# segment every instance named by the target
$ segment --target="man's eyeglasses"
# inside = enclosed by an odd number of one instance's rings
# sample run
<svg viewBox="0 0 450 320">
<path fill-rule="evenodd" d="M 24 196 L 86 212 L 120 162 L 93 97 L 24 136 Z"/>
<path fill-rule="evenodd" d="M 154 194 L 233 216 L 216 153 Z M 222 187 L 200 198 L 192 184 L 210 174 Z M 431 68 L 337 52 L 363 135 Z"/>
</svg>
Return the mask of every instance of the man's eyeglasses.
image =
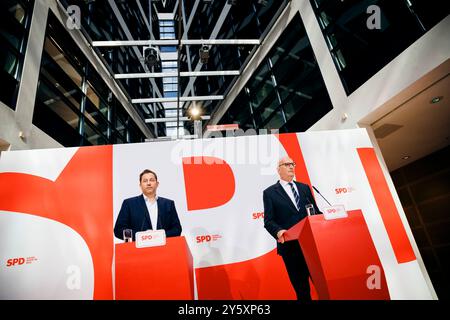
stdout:
<svg viewBox="0 0 450 320">
<path fill-rule="evenodd" d="M 281 166 L 285 166 L 287 168 L 292 167 L 290 166 L 295 167 L 296 165 L 296 163 L 294 162 L 288 162 L 290 163 L 285 163 L 278 165 Z"/>
</svg>

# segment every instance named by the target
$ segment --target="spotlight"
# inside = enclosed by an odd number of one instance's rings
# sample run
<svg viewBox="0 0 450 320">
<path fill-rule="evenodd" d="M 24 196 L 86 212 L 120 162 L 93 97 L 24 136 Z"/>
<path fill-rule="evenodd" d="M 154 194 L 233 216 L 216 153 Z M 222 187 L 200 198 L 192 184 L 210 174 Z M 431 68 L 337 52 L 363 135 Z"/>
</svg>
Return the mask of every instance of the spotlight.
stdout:
<svg viewBox="0 0 450 320">
<path fill-rule="evenodd" d="M 201 118 L 201 112 L 200 108 L 195 105 L 189 109 L 189 118 L 192 120 L 200 120 Z"/>
<path fill-rule="evenodd" d="M 431 104 L 435 104 L 439 102 L 443 99 L 443 96 L 437 96 L 435 97 L 431 100 L 430 101 Z"/>
<path fill-rule="evenodd" d="M 208 62 L 209 57 L 210 57 L 209 53 L 209 49 L 208 45 L 202 45 L 199 51 L 200 60 L 202 64 L 207 64 Z"/>
<path fill-rule="evenodd" d="M 158 62 L 159 58 L 159 51 L 157 48 L 150 46 L 148 47 L 144 47 L 143 52 L 144 62 L 149 69 L 154 66 Z"/>
</svg>

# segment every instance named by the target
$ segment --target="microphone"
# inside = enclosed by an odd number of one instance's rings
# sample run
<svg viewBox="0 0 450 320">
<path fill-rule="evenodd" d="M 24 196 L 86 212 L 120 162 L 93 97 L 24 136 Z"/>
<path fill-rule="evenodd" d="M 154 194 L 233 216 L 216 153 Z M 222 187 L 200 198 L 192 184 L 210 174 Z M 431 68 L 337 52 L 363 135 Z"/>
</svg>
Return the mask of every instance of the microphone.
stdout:
<svg viewBox="0 0 450 320">
<path fill-rule="evenodd" d="M 312 186 L 315 191 L 327 202 L 329 206 L 332 206 L 328 201 L 320 192 L 315 186 Z"/>
</svg>

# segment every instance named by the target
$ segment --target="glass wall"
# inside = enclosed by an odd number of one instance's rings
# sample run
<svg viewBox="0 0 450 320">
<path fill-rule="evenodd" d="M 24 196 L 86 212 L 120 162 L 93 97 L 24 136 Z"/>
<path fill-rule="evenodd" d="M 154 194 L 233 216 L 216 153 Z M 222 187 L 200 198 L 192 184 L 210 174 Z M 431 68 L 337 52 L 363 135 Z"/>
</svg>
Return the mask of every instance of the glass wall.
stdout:
<svg viewBox="0 0 450 320">
<path fill-rule="evenodd" d="M 272 48 L 269 53 L 246 84 L 219 123 L 221 124 L 238 123 L 241 129 L 278 129 L 282 132 L 298 132 L 305 131 L 332 109 L 332 105 L 303 24 L 299 15 L 296 15 Z"/>
<path fill-rule="evenodd" d="M 349 95 L 419 38 L 427 32 L 450 13 L 448 1 L 436 0 L 374 0 L 366 1 L 348 0 L 344 1 L 336 0 L 310 0 L 333 59 L 347 93 Z M 404 67 L 415 68 L 410 65 Z"/>
<path fill-rule="evenodd" d="M 116 143 L 139 142 L 144 140 L 144 135 L 140 132 L 127 113 L 67 33 L 54 15 L 50 11 L 42 59 L 33 122 L 38 127 L 66 147 L 75 146 L 112 144 Z"/>
<path fill-rule="evenodd" d="M 26 47 L 31 20 L 34 1 L 30 0 L 3 0 L 0 4 L 0 80 L 1 84 L 0 89 L 0 100 L 5 104 L 14 110 L 16 108 L 17 98 Z"/>
</svg>

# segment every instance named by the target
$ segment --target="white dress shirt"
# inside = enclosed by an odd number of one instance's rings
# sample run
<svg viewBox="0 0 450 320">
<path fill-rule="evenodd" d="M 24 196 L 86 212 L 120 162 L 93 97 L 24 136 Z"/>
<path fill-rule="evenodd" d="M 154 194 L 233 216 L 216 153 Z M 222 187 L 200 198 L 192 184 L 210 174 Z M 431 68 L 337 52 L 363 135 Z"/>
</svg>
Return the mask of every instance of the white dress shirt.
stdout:
<svg viewBox="0 0 450 320">
<path fill-rule="evenodd" d="M 295 183 L 294 180 L 290 181 L 286 181 L 281 179 L 279 181 L 281 185 L 284 189 L 290 198 L 295 207 L 299 210 L 296 203 L 294 194 L 293 193 L 290 184 L 289 186 L 289 182 L 292 182 L 293 186 L 297 192 L 297 193 L 300 197 L 299 192 Z"/>
<path fill-rule="evenodd" d="M 149 198 L 144 195 L 143 195 L 147 209 L 148 209 L 149 214 L 152 227 L 152 230 L 157 230 L 158 214 L 158 208 L 157 203 L 158 197 L 157 195 L 152 203 Z"/>
</svg>

